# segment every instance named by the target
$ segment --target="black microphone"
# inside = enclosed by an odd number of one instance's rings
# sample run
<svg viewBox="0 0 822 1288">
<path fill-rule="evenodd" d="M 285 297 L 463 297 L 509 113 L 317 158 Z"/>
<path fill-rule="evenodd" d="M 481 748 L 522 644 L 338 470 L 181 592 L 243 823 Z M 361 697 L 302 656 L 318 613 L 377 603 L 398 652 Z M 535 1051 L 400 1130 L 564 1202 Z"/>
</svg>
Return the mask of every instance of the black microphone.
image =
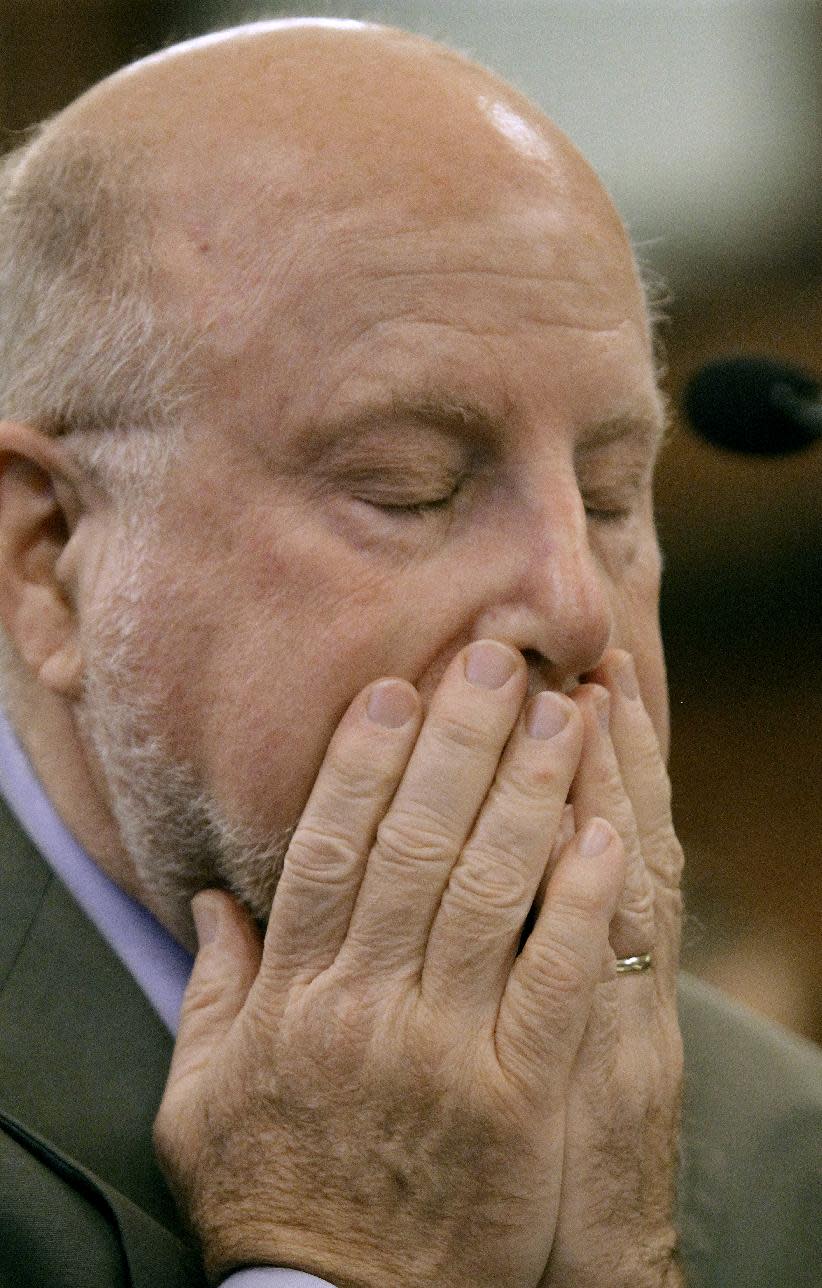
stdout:
<svg viewBox="0 0 822 1288">
<path fill-rule="evenodd" d="M 785 455 L 805 448 L 822 437 L 822 387 L 803 369 L 767 358 L 741 356 L 715 360 L 700 369 L 688 382 L 682 400 L 683 408 L 693 428 L 710 443 L 733 451 L 763 455 Z"/>
</svg>

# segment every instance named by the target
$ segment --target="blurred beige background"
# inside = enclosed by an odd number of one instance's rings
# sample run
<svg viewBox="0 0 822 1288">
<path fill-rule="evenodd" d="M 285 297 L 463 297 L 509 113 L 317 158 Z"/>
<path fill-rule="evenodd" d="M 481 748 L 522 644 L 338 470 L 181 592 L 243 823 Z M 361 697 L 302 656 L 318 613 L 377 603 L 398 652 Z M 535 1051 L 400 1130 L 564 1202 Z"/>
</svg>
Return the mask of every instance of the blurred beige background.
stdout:
<svg viewBox="0 0 822 1288">
<path fill-rule="evenodd" d="M 501 71 L 548 109 L 589 156 L 612 189 L 645 258 L 672 286 L 664 337 L 674 404 L 690 371 L 717 354 L 746 350 L 779 356 L 822 374 L 822 13 L 814 0 L 431 0 L 426 3 L 255 5 L 216 0 L 152 3 L 148 0 L 0 0 L 0 147 L 10 147 L 29 123 L 53 112 L 102 75 L 166 42 L 256 14 L 298 13 L 381 18 L 444 39 Z M 660 526 L 667 565 L 663 620 L 668 651 L 673 721 L 672 770 L 679 828 L 688 858 L 685 964 L 751 1005 L 817 1041 L 822 1040 L 822 955 L 819 951 L 822 808 L 822 448 L 780 461 L 741 459 L 702 446 L 675 419 L 659 473 Z"/>
</svg>

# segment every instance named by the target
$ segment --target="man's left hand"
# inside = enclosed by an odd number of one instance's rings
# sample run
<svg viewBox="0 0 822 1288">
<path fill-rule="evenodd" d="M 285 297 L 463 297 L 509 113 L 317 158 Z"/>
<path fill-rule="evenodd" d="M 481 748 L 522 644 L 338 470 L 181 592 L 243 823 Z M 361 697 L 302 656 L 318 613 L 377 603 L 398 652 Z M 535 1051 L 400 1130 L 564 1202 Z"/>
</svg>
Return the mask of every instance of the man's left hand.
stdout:
<svg viewBox="0 0 822 1288">
<path fill-rule="evenodd" d="M 677 1155 L 682 1048 L 675 1004 L 680 932 L 682 851 L 672 823 L 669 780 L 654 729 L 639 694 L 633 662 L 627 654 L 612 651 L 574 696 L 584 715 L 585 741 L 571 799 L 583 817 L 593 811 L 609 820 L 622 838 L 628 862 L 626 882 L 610 935 L 613 956 L 598 987 L 570 1086 L 562 1196 L 554 1243 L 541 1288 L 681 1283 L 673 1250 L 673 1159 Z M 639 973 L 616 973 L 614 960 L 651 952 L 653 968 Z M 610 715 L 602 709 L 602 690 L 593 686 L 603 686 L 610 694 Z M 592 1247 L 599 1249 L 600 1265 L 592 1264 Z"/>
</svg>

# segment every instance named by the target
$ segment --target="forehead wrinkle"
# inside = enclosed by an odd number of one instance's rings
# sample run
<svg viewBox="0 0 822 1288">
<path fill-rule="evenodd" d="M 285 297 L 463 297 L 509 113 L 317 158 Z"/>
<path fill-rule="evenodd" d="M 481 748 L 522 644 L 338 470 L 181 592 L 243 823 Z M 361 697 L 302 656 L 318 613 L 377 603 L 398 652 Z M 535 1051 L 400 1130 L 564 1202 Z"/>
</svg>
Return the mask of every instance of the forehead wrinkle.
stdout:
<svg viewBox="0 0 822 1288">
<path fill-rule="evenodd" d="M 645 332 L 645 320 L 640 304 L 624 296 L 615 299 L 597 291 L 591 284 L 572 278 L 555 279 L 541 274 L 517 274 L 495 269 L 424 269 L 405 272 L 356 272 L 349 275 L 355 292 L 341 312 L 332 315 L 351 332 L 347 342 L 352 343 L 394 322 L 422 327 L 442 328 L 479 337 L 508 337 L 533 327 L 608 337 L 631 325 Z M 316 311 L 316 300 L 305 300 L 306 317 Z M 499 290 L 491 285 L 495 280 L 511 287 L 511 291 Z M 369 284 L 386 286 L 383 293 L 368 290 Z M 460 293 L 455 295 L 448 289 L 452 283 Z M 357 314 L 366 315 L 355 322 Z"/>
<path fill-rule="evenodd" d="M 385 214 L 385 200 L 377 207 L 365 200 L 352 202 L 344 213 L 314 215 L 310 238 L 301 235 L 296 260 L 308 279 L 326 281 L 333 265 L 334 281 L 398 284 L 456 279 L 501 280 L 543 292 L 549 286 L 558 291 L 579 293 L 592 303 L 609 299 L 614 291 L 602 288 L 602 257 L 611 269 L 618 265 L 625 305 L 641 305 L 642 299 L 632 259 L 621 247 L 600 245 L 602 237 L 590 239 L 602 254 L 594 254 L 588 240 L 576 236 L 586 213 L 558 205 L 543 193 L 538 197 L 512 199 L 509 193 L 499 197 L 479 213 L 420 218 L 407 206 L 396 211 L 402 222 Z M 299 220 L 290 227 L 299 235 L 305 231 Z"/>
<path fill-rule="evenodd" d="M 554 319 L 535 310 L 533 314 L 522 312 L 520 320 L 525 324 L 554 325 L 596 331 L 617 330 L 635 309 L 641 315 L 643 302 L 632 279 L 626 279 L 626 288 L 620 300 L 619 321 L 609 319 L 598 323 L 586 323 L 579 316 L 581 303 L 601 308 L 606 302 L 614 313 L 613 300 L 599 288 L 595 277 L 587 277 L 583 271 L 576 275 L 557 274 L 549 263 L 531 270 L 518 270 L 509 265 L 496 265 L 487 258 L 485 262 L 462 265 L 451 262 L 430 266 L 420 263 L 407 267 L 394 267 L 388 263 L 371 266 L 361 262 L 353 265 L 346 276 L 365 284 L 380 283 L 400 284 L 417 282 L 424 283 L 473 282 L 498 281 L 525 288 L 524 300 L 544 302 L 547 307 L 558 308 L 560 303 L 555 297 L 558 292 L 562 295 L 562 311 L 567 314 L 573 310 L 573 318 Z M 499 226 L 501 233 L 505 226 L 501 219 Z M 408 299 L 409 306 L 413 307 L 414 299 Z M 476 259 L 476 247 L 471 254 Z M 434 323 L 442 319 L 430 318 Z"/>
</svg>

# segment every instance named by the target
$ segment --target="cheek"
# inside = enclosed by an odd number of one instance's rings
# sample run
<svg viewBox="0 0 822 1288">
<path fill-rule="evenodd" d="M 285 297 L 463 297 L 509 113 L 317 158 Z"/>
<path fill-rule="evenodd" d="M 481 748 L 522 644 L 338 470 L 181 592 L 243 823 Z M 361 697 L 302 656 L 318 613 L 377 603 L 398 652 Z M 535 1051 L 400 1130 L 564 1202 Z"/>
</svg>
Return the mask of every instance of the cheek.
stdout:
<svg viewBox="0 0 822 1288">
<path fill-rule="evenodd" d="M 432 599 L 423 581 L 411 573 L 375 576 L 328 545 L 279 561 L 277 579 L 260 591 L 259 568 L 240 594 L 235 585 L 231 605 L 224 604 L 225 619 L 204 637 L 192 668 L 194 683 L 186 703 L 200 727 L 190 727 L 187 752 L 198 775 L 229 818 L 264 830 L 292 826 L 306 802 L 330 738 L 346 708 L 363 687 L 380 676 L 396 674 L 415 680 L 452 629 L 453 607 L 439 617 L 425 606 Z"/>
<path fill-rule="evenodd" d="M 251 825 L 270 827 L 290 826 L 305 803 L 333 730 L 355 694 L 380 668 L 373 649 L 374 632 L 367 612 L 343 613 L 338 605 L 315 606 L 313 596 L 292 604 L 282 594 L 264 614 L 250 611 L 236 617 L 229 629 L 217 632 L 204 663 L 202 689 L 203 722 L 198 746 L 193 748 L 199 774 L 228 814 Z"/>
</svg>

